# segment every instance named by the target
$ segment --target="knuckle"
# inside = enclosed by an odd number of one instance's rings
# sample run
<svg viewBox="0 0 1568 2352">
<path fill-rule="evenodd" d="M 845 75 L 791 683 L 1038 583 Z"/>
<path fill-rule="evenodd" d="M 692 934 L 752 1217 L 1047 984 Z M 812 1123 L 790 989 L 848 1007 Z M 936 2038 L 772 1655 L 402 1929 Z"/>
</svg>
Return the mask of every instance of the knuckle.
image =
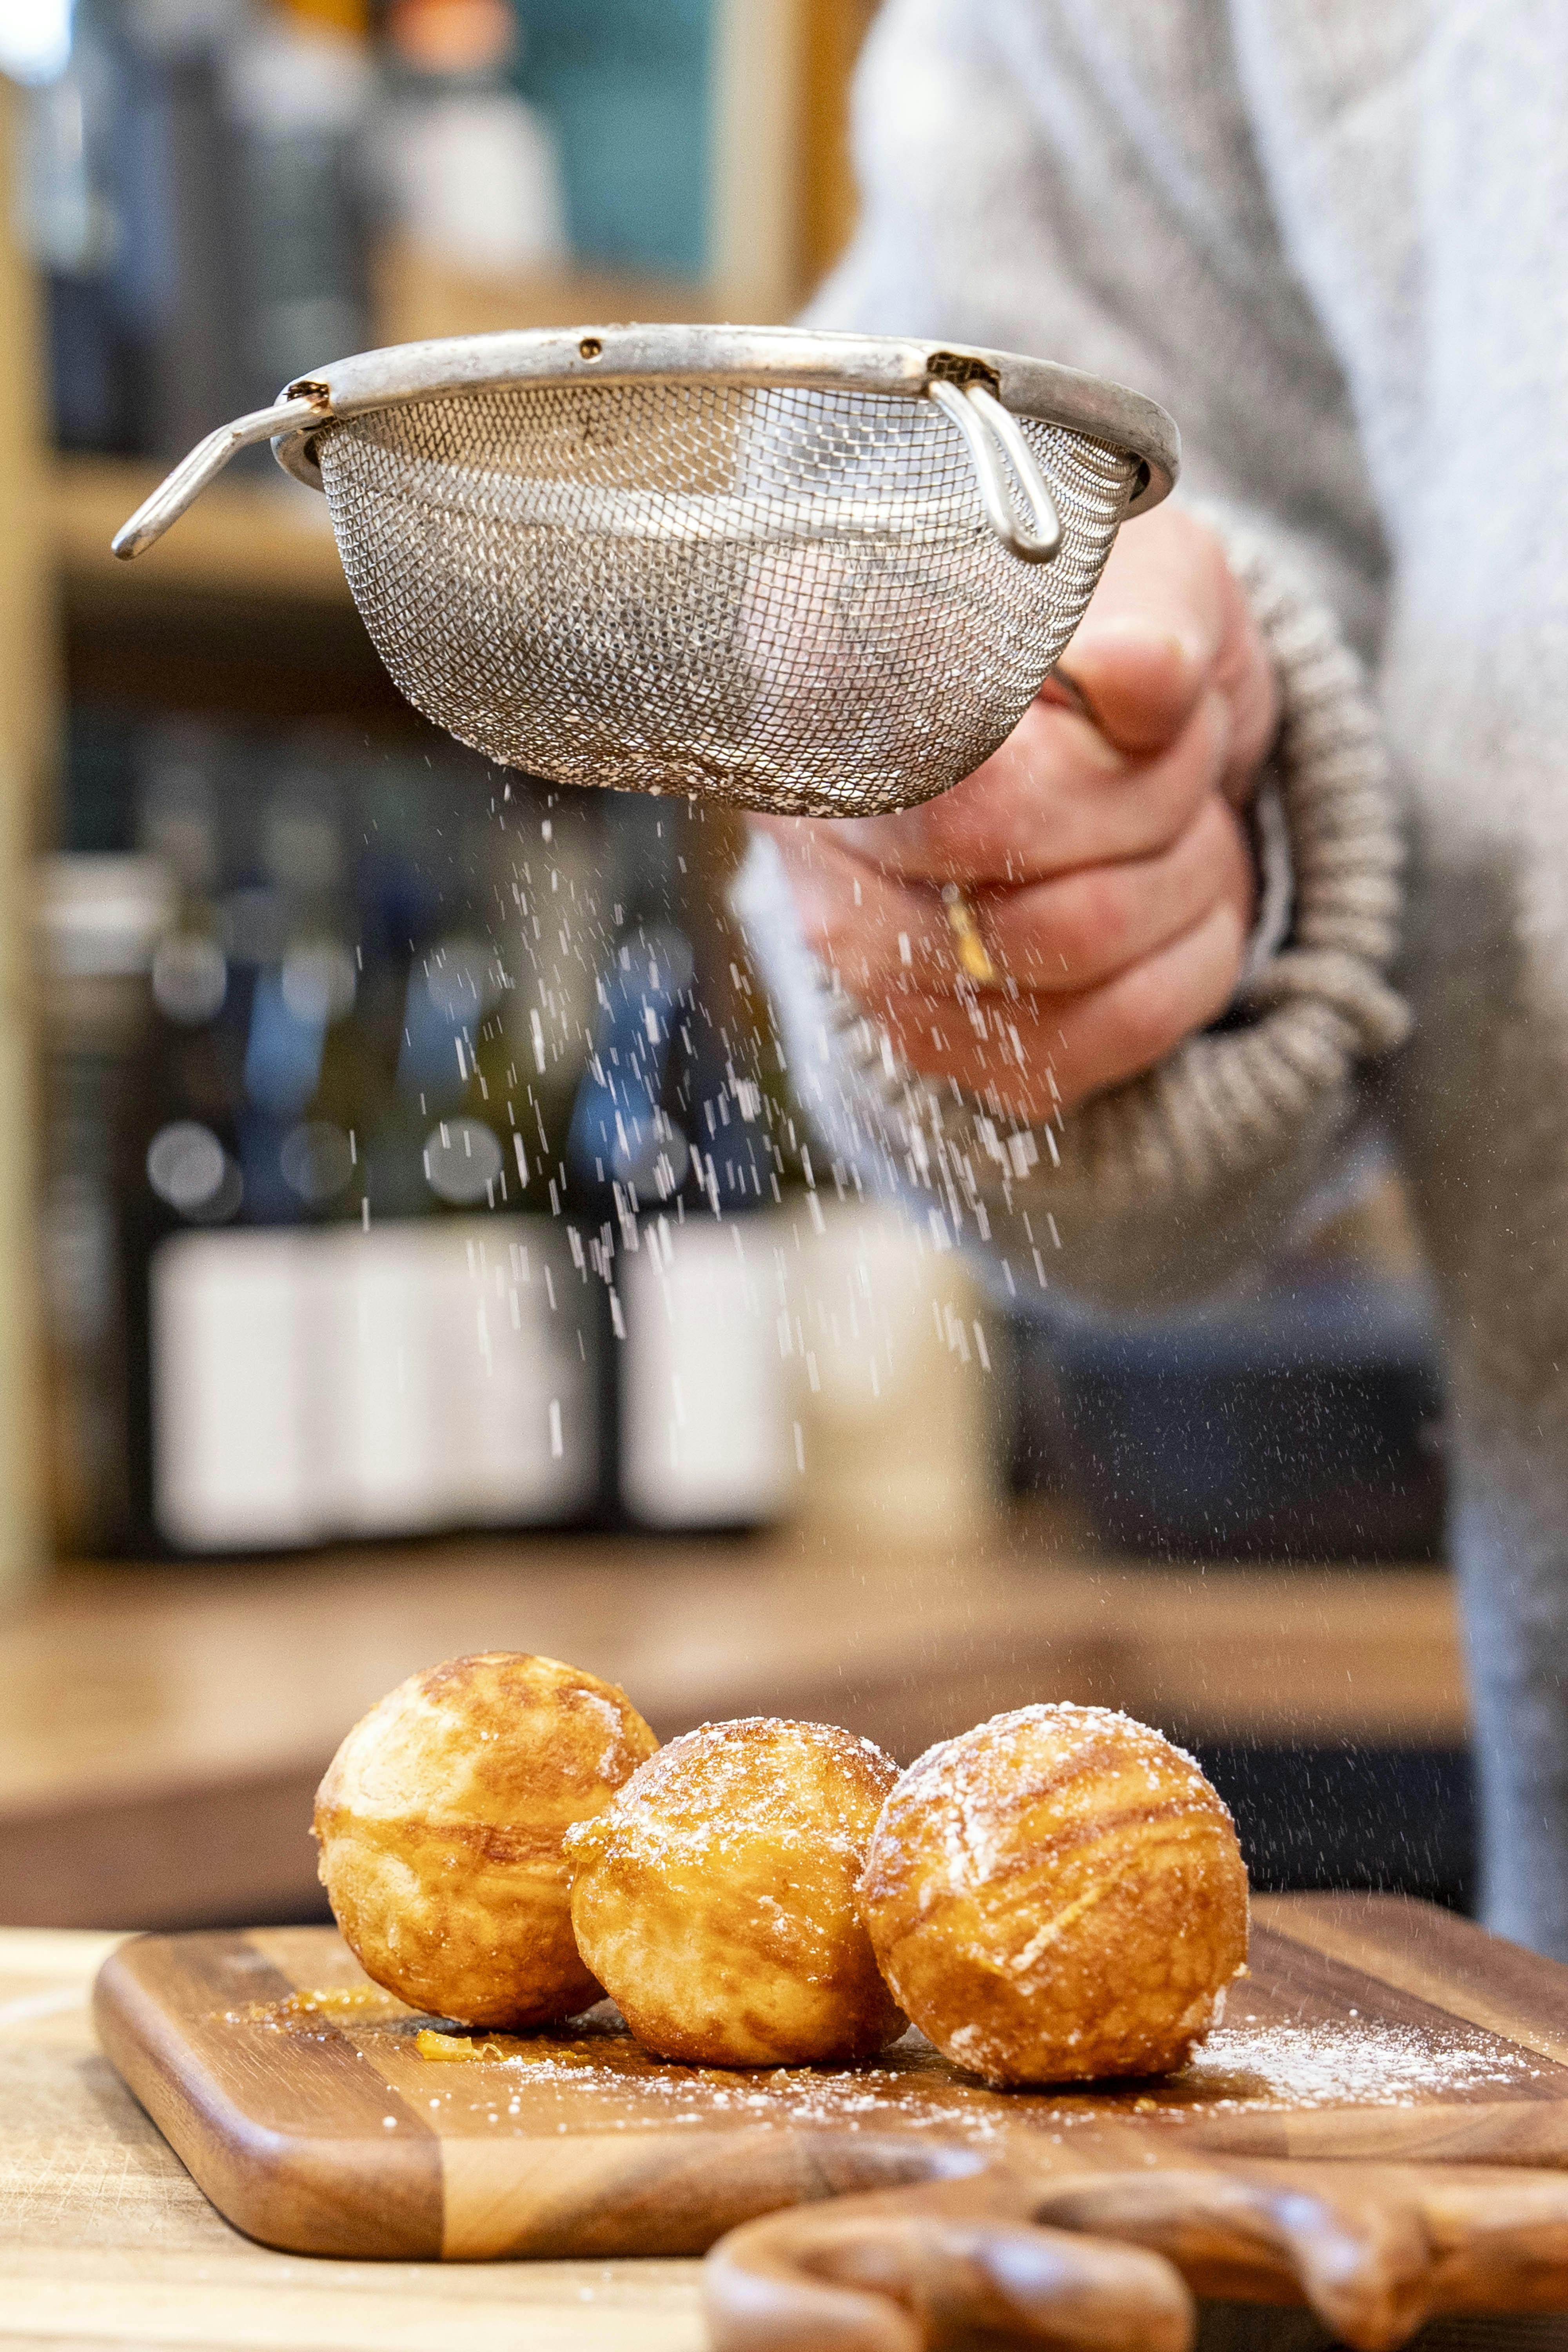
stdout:
<svg viewBox="0 0 1568 2352">
<path fill-rule="evenodd" d="M 1118 992 L 1111 1034 L 1116 1057 L 1128 1071 L 1143 1069 L 1158 1060 L 1197 1024 L 1198 1014 L 1190 1009 L 1185 992 L 1163 982 L 1149 961 L 1129 973 Z"/>
<path fill-rule="evenodd" d="M 1246 935 L 1233 911 L 1224 910 L 1203 920 L 1168 952 L 1146 959 L 1131 969 L 1115 986 L 1113 1029 L 1130 1070 L 1149 1067 L 1185 1037 L 1213 1021 L 1229 1000 L 1241 970 Z"/>
<path fill-rule="evenodd" d="M 1205 799 L 1177 850 L 1218 894 L 1227 892 L 1249 856 L 1240 819 L 1216 791 L 1209 793 Z"/>
<path fill-rule="evenodd" d="M 1056 949 L 1071 971 L 1114 970 L 1126 959 L 1133 929 L 1135 882 L 1114 867 L 1103 866 L 1079 876 L 1063 892 L 1054 926 Z"/>
<path fill-rule="evenodd" d="M 1176 845 L 1217 783 L 1220 763 L 1215 755 L 1216 740 L 1202 722 L 1194 722 L 1174 747 L 1146 765 L 1142 777 L 1142 854 L 1156 856 Z"/>
<path fill-rule="evenodd" d="M 1189 827 L 1172 853 L 1176 868 L 1189 885 L 1185 895 L 1191 899 L 1194 912 L 1221 900 L 1239 901 L 1250 889 L 1252 866 L 1251 854 L 1241 818 L 1218 792 L 1212 792 L 1205 798 Z"/>
</svg>

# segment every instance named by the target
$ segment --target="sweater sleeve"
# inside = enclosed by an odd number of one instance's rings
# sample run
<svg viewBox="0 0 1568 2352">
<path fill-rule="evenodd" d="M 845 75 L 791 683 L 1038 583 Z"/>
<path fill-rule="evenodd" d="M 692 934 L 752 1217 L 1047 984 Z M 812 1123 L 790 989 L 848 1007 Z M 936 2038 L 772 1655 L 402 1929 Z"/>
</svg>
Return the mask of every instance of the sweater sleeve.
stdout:
<svg viewBox="0 0 1568 2352">
<path fill-rule="evenodd" d="M 1149 1303 L 1208 1288 L 1265 1257 L 1380 1094 L 1378 1062 L 1405 1034 L 1405 1013 L 1388 979 L 1401 914 L 1399 834 L 1383 747 L 1361 670 L 1382 631 L 1387 560 L 1347 383 L 1300 278 L 1287 260 L 1244 92 L 1230 12 L 1161 0 L 884 0 L 857 79 L 854 145 L 863 202 L 856 240 L 810 309 L 817 325 L 946 337 L 1037 352 L 1134 385 L 1167 405 L 1184 435 L 1184 488 L 1221 535 L 1279 666 L 1284 715 L 1273 766 L 1293 877 L 1290 929 L 1271 952 L 1254 958 L 1229 1013 L 1148 1073 L 1040 1129 L 1010 1129 L 957 1093 L 901 1068 L 889 1039 L 804 947 L 781 864 L 759 843 L 740 878 L 737 905 L 772 987 L 797 1091 L 846 1176 L 919 1193 L 939 1235 L 987 1237 L 1017 1268 L 1114 1303 Z"/>
<path fill-rule="evenodd" d="M 1279 667 L 1283 715 L 1273 763 L 1294 880 L 1293 916 L 1285 940 L 1245 982 L 1226 1016 L 1144 1075 L 1037 1129 L 1001 1123 L 956 1089 L 914 1075 L 837 977 L 808 951 L 795 920 L 787 879 L 770 843 L 757 840 L 737 881 L 734 901 L 773 998 L 795 1088 L 837 1163 L 862 1185 L 921 1198 L 936 1241 L 988 1240 L 1033 1283 L 1058 1271 L 1066 1286 L 1111 1304 L 1151 1304 L 1206 1289 L 1265 1256 L 1365 1109 L 1372 1065 L 1404 1038 L 1407 1015 L 1387 976 L 1399 929 L 1401 848 L 1381 740 L 1354 658 L 1331 614 L 1258 531 L 1214 517 Z"/>
</svg>

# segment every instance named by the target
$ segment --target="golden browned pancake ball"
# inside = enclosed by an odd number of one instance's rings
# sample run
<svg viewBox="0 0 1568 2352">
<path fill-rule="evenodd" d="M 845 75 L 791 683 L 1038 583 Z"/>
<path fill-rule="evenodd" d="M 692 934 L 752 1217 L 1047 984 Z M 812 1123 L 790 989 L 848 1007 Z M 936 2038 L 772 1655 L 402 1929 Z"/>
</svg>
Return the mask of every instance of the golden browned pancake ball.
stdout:
<svg viewBox="0 0 1568 2352">
<path fill-rule="evenodd" d="M 1054 2082 L 1162 2072 L 1180 2066 L 1217 2018 L 1225 1988 L 1246 1966 L 1248 1927 L 1247 1879 L 1230 1813 L 1194 1762 L 1155 1731 L 1110 1710 L 1062 1704 L 1005 1713 L 929 1751 L 900 1778 L 880 1816 L 859 1888 L 860 1906 L 885 1977 L 910 2017 L 949 2058 L 996 2084 Z"/>
<path fill-rule="evenodd" d="M 879 1975 L 853 1893 L 873 1826 L 898 1769 L 873 1744 L 830 1727 L 761 1718 L 701 1726 L 645 1763 L 603 1812 L 569 1833 L 573 1920 L 580 1951 L 641 2042 L 663 2057 L 705 2065 L 748 2066 L 849 2061 L 877 2052 L 906 2026 Z"/>
<path fill-rule="evenodd" d="M 472 2025 L 519 2030 L 568 2014 L 601 1998 L 573 1939 L 562 1838 L 569 1826 L 599 1811 L 658 1745 L 653 1734 L 619 1688 L 551 1658 L 497 1652 L 456 1659 L 411 1677 L 373 1708 L 346 1736 L 317 1793 L 314 1824 L 321 1876 L 341 1930 L 368 1975 L 414 2006 Z"/>
</svg>

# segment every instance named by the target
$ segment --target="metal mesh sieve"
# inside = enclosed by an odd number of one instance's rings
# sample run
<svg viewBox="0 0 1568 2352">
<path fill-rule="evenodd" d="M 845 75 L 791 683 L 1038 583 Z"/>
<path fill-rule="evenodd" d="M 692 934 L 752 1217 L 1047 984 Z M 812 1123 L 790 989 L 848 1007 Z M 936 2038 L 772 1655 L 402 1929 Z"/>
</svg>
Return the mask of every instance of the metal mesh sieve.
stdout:
<svg viewBox="0 0 1568 2352">
<path fill-rule="evenodd" d="M 776 332 L 737 344 L 738 331 L 603 331 L 591 336 L 491 338 L 366 356 L 292 388 L 279 409 L 227 430 L 254 439 L 270 418 L 281 462 L 325 488 L 340 552 L 357 606 L 391 676 L 416 708 L 493 761 L 558 782 L 694 794 L 780 813 L 858 814 L 906 806 L 940 793 L 980 764 L 1012 730 L 1078 624 L 1130 502 L 1159 496 L 1173 470 L 1173 442 L 1152 496 L 1147 448 L 1039 414 L 1009 415 L 997 355 L 927 355 L 919 347 Z M 1057 407 L 1090 407 L 1085 380 L 1020 361 L 1029 388 L 1048 377 Z M 166 523 L 150 503 L 116 543 L 132 553 Z M 1100 403 L 1113 425 L 1131 409 L 1169 423 L 1132 394 Z M 216 467 L 162 493 L 177 512 Z"/>
<path fill-rule="evenodd" d="M 861 814 L 924 800 L 969 773 L 1010 733 L 1076 625 L 1116 533 L 1134 467 L 1124 454 L 1048 425 L 1025 427 L 1058 503 L 1065 544 L 1050 566 L 1025 564 L 1004 550 L 985 518 L 966 446 L 940 410 L 894 395 L 670 382 L 531 387 L 414 404 L 336 425 L 318 438 L 317 456 L 348 581 L 378 652 L 403 693 L 431 719 L 495 761 L 563 782 L 694 793 L 779 812 Z"/>
</svg>

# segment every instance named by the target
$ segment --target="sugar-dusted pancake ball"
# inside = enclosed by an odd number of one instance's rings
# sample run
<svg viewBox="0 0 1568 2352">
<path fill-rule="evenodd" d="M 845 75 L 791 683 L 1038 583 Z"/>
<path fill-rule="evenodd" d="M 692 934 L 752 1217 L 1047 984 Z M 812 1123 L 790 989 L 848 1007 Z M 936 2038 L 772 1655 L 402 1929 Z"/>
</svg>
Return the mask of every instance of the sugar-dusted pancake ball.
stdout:
<svg viewBox="0 0 1568 2352">
<path fill-rule="evenodd" d="M 909 2015 L 950 2059 L 996 2084 L 1046 2083 L 1164 2072 L 1180 2066 L 1217 2018 L 1226 1987 L 1246 1966 L 1248 1927 L 1247 1879 L 1231 1815 L 1195 1762 L 1155 1731 L 1110 1709 L 1044 1704 L 1000 1716 L 927 1752 L 903 1775 L 883 1808 L 859 1887 L 861 1910 L 885 1977 Z"/>
<path fill-rule="evenodd" d="M 552 1658 L 495 1652 L 456 1659 L 411 1677 L 373 1708 L 347 1735 L 318 1790 L 314 1821 L 320 1874 L 342 1933 L 369 1976 L 412 2005 L 471 2025 L 519 2030 L 566 2015 L 600 1999 L 600 1990 L 579 1957 L 572 1931 L 563 1838 L 569 1826 L 598 1812 L 658 1747 L 654 1735 L 620 1689 Z"/>
<path fill-rule="evenodd" d="M 663 2057 L 700 2064 L 737 2067 L 851 2061 L 876 2053 L 906 2027 L 882 1980 L 856 1906 L 855 1890 L 878 1812 L 898 1777 L 893 1762 L 872 1744 L 832 1727 L 763 1718 L 706 1725 L 669 1744 L 636 1773 L 605 1810 L 568 1834 L 573 1920 L 581 1954 L 643 2044 Z"/>
</svg>

